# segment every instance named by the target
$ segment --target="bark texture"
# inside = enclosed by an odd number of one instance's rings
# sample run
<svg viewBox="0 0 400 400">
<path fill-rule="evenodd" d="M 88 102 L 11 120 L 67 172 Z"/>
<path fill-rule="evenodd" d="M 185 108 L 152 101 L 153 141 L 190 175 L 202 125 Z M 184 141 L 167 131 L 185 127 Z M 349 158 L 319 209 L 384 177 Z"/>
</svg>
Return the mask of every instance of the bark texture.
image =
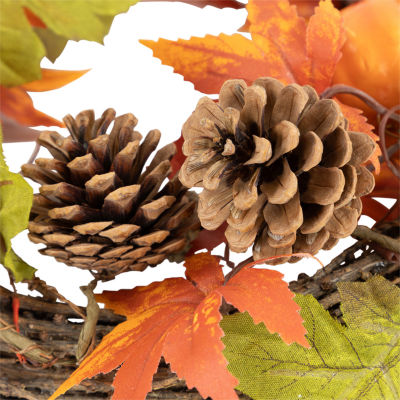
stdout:
<svg viewBox="0 0 400 400">
<path fill-rule="evenodd" d="M 1 303 L 0 324 L 0 398 L 11 399 L 44 400 L 69 376 L 76 367 L 75 352 L 82 324 L 74 319 L 78 318 L 77 314 L 66 304 L 45 301 L 41 298 L 36 298 L 19 295 L 20 305 L 20 336 L 16 333 L 10 338 L 11 329 L 1 329 L 12 324 L 12 293 L 6 289 L 0 288 Z M 302 273 L 298 280 L 290 283 L 291 290 L 298 293 L 314 295 L 331 314 L 340 318 L 339 299 L 335 284 L 340 281 L 356 281 L 365 280 L 375 274 L 383 275 L 395 284 L 400 285 L 400 263 L 387 262 L 376 253 L 363 253 L 358 258 L 354 255 L 363 245 L 359 242 L 334 259 L 328 266 L 318 271 L 312 278 Z M 179 380 L 162 359 L 157 372 L 154 376 L 152 392 L 148 394 L 147 399 L 167 400 L 202 400 L 196 389 L 189 390 L 183 380 Z M 113 390 L 112 386 L 113 372 L 83 382 L 66 393 L 61 399 L 110 399 Z M 123 321 L 123 317 L 106 310 L 101 310 L 96 330 L 96 339 L 97 343 L 119 323 Z M 16 352 L 20 351 L 31 363 L 23 365 L 17 361 Z M 242 394 L 240 399 L 247 399 Z"/>
</svg>

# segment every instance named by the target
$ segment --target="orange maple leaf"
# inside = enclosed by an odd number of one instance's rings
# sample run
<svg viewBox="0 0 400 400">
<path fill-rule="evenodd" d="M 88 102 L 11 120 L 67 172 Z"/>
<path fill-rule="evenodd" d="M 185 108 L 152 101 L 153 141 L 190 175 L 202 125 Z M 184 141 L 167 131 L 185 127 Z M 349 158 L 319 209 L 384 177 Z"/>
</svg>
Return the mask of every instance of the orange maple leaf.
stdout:
<svg viewBox="0 0 400 400">
<path fill-rule="evenodd" d="M 293 300 L 293 295 L 279 272 L 271 270 L 244 268 L 225 284 L 222 269 L 217 258 L 207 253 L 200 253 L 185 259 L 186 278 L 170 278 L 160 282 L 155 282 L 148 286 L 114 292 L 105 292 L 96 296 L 97 300 L 105 303 L 106 307 L 127 316 L 127 321 L 117 326 L 80 365 L 78 369 L 59 387 L 49 400 L 54 399 L 82 380 L 120 367 L 115 377 L 113 385 L 115 387 L 113 399 L 144 399 L 151 388 L 152 379 L 162 355 L 181 379 L 185 379 L 189 388 L 196 387 L 204 398 L 209 396 L 214 400 L 238 399 L 233 388 L 239 383 L 227 370 L 227 362 L 222 353 L 224 347 L 221 341 L 223 332 L 219 325 L 222 318 L 219 310 L 222 303 L 222 297 L 241 311 L 248 311 L 252 316 L 256 324 L 264 322 L 269 331 L 279 333 L 284 341 L 288 343 L 295 341 L 308 347 L 298 305 Z"/>
<path fill-rule="evenodd" d="M 56 119 L 35 109 L 31 98 L 27 92 L 36 92 L 47 91 L 57 89 L 77 79 L 86 73 L 89 70 L 77 71 L 67 71 L 46 69 L 42 69 L 42 78 L 38 80 L 15 87 L 9 87 L 0 86 L 0 112 L 10 118 L 25 126 L 58 126 L 63 128 L 64 124 Z M 7 139 L 12 140 L 12 138 Z"/>
</svg>

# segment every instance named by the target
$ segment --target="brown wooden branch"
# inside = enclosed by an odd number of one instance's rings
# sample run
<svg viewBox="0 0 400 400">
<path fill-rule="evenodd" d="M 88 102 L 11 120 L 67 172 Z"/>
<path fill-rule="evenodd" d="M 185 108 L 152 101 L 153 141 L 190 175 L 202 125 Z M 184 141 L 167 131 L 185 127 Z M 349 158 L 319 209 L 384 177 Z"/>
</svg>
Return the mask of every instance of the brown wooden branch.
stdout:
<svg viewBox="0 0 400 400">
<path fill-rule="evenodd" d="M 356 239 L 361 240 L 369 241 L 370 242 L 374 242 L 378 244 L 384 248 L 396 253 L 400 253 L 400 240 L 398 239 L 392 238 L 388 236 L 375 231 L 365 226 L 359 225 L 354 231 L 351 236 Z"/>
<path fill-rule="evenodd" d="M 57 358 L 57 362 L 49 368 L 35 368 L 27 352 L 25 355 L 29 364 L 21 365 L 17 360 L 13 348 L 3 342 L 1 347 L 0 368 L 0 398 L 11 399 L 44 400 L 69 376 L 76 367 L 75 352 L 83 322 L 72 322 L 69 318 L 77 318 L 76 313 L 66 304 L 45 301 L 41 298 L 37 298 L 19 295 L 20 301 L 20 318 L 21 334 L 44 350 L 47 354 Z M 340 317 L 339 299 L 336 288 L 337 281 L 363 281 L 375 274 L 381 274 L 394 283 L 400 286 L 400 264 L 386 261 L 376 253 L 365 252 L 365 244 L 358 242 L 346 250 L 323 269 L 318 270 L 312 278 L 300 273 L 298 280 L 290 283 L 290 289 L 296 293 L 311 294 L 317 298 L 324 307 L 337 317 Z M 170 371 L 169 367 L 162 359 L 153 380 L 153 390 L 147 396 L 148 400 L 174 399 L 179 400 L 202 400 L 196 389 L 189 390 L 183 381 Z M 114 373 L 99 375 L 90 380 L 86 380 L 69 391 L 61 398 L 66 399 L 86 399 L 90 400 L 110 398 L 113 390 L 111 385 Z M 97 343 L 120 322 L 124 321 L 124 317 L 114 314 L 107 310 L 101 310 L 96 328 L 96 339 Z M 12 311 L 11 304 L 13 293 L 0 287 L 0 296 L 2 300 L 0 311 L 0 318 L 7 321 L 12 321 Z M 360 256 L 356 256 L 359 250 L 364 251 Z M 240 399 L 247 399 L 242 394 Z M 84 314 L 84 308 L 79 309 Z"/>
</svg>

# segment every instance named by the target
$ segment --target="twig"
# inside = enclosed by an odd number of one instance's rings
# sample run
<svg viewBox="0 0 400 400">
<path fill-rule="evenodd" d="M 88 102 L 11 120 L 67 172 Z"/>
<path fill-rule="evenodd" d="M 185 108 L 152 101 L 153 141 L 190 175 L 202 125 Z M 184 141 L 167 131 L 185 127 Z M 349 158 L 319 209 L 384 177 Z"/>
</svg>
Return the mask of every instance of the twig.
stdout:
<svg viewBox="0 0 400 400">
<path fill-rule="evenodd" d="M 34 149 L 29 159 L 28 158 L 27 164 L 32 164 L 36 158 L 40 150 L 40 144 L 36 142 Z"/>
<path fill-rule="evenodd" d="M 315 276 L 325 275 L 329 274 L 341 265 L 341 264 L 355 259 L 355 254 L 358 250 L 362 250 L 365 246 L 365 243 L 358 241 L 333 259 L 331 261 L 328 265 L 325 266 L 324 270 L 320 270 L 316 272 Z"/>
<path fill-rule="evenodd" d="M 54 359 L 51 353 L 49 353 L 42 349 L 33 341 L 20 334 L 5 321 L 0 319 L 0 328 L 8 328 L 6 329 L 0 329 L 0 340 L 8 344 L 16 353 L 20 354 L 24 353 L 27 358 L 32 361 L 38 363 L 43 364 L 47 364 L 49 361 Z"/>
<path fill-rule="evenodd" d="M 230 259 L 230 251 L 228 243 L 225 242 L 224 256 L 219 258 L 221 258 L 221 260 L 225 261 L 226 265 L 232 269 L 235 268 L 234 261 L 233 263 Z"/>
<path fill-rule="evenodd" d="M 400 241 L 390 237 L 374 231 L 369 228 L 365 226 L 360 225 L 356 227 L 356 228 L 352 234 L 352 237 L 359 240 L 365 240 L 369 241 L 374 242 L 387 249 L 396 253 L 400 253 Z"/>
<path fill-rule="evenodd" d="M 33 290 L 37 289 L 43 294 L 47 293 L 47 297 L 53 295 L 60 300 L 68 304 L 71 309 L 83 319 L 85 320 L 86 316 L 77 305 L 67 299 L 62 295 L 58 292 L 56 288 L 46 284 L 45 282 L 36 277 L 31 280 L 25 280 L 28 284 L 30 289 Z M 36 288 L 35 286 L 36 283 Z"/>
<path fill-rule="evenodd" d="M 86 310 L 86 319 L 82 327 L 79 338 L 76 353 L 76 357 L 79 364 L 87 355 L 88 355 L 92 352 L 95 346 L 96 331 L 96 327 L 97 323 L 99 317 L 100 309 L 95 299 L 93 291 L 97 284 L 97 280 L 93 280 L 88 286 L 81 286 L 80 288 L 86 296 L 88 300 L 88 304 Z"/>
<path fill-rule="evenodd" d="M 250 256 L 250 257 L 246 259 L 240 263 L 235 267 L 225 276 L 225 280 L 224 283 L 226 283 L 244 267 L 253 261 L 253 256 Z"/>
<path fill-rule="evenodd" d="M 379 125 L 379 130 L 380 144 L 382 152 L 383 157 L 392 173 L 400 180 L 400 172 L 398 168 L 394 164 L 391 160 L 386 147 L 386 136 L 385 138 L 386 125 L 389 119 L 393 115 L 398 115 L 393 113 L 397 112 L 396 111 L 400 110 L 400 104 L 393 107 L 386 112 L 385 113 Z"/>
<path fill-rule="evenodd" d="M 350 94 L 356 96 L 371 108 L 379 114 L 386 114 L 388 111 L 388 109 L 378 102 L 372 97 L 366 93 L 356 88 L 349 86 L 341 84 L 337 84 L 332 86 L 328 88 L 321 94 L 320 98 L 331 98 L 339 94 Z M 398 122 L 400 122 L 400 115 L 392 113 L 389 118 Z"/>
</svg>

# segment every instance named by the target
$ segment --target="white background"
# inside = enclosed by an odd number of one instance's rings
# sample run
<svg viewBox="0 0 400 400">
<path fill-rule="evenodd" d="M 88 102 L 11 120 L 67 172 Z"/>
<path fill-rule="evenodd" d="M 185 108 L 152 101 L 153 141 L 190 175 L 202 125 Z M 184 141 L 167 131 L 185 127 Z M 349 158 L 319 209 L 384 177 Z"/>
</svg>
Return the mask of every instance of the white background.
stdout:
<svg viewBox="0 0 400 400">
<path fill-rule="evenodd" d="M 161 37 L 172 40 L 220 33 L 233 34 L 246 20 L 246 10 L 217 9 L 213 7 L 199 8 L 180 3 L 138 3 L 126 13 L 116 17 L 109 34 L 104 40 L 105 46 L 85 41 L 69 42 L 61 56 L 53 64 L 44 58 L 42 67 L 60 69 L 92 69 L 88 73 L 76 81 L 60 89 L 48 92 L 31 94 L 36 108 L 58 119 L 69 113 L 75 116 L 81 110 L 92 108 L 98 117 L 108 107 L 114 107 L 119 115 L 131 111 L 140 120 L 136 129 L 143 134 L 154 128 L 160 129 L 163 136 L 160 146 L 175 140 L 180 136 L 181 126 L 194 109 L 199 98 L 204 95 L 195 90 L 192 83 L 184 81 L 182 76 L 175 74 L 171 67 L 161 65 L 160 60 L 152 57 L 152 51 L 139 43 L 139 38 L 156 40 Z M 31 244 L 24 231 L 12 241 L 15 252 L 37 269 L 36 275 L 58 289 L 67 298 L 80 305 L 86 305 L 86 299 L 78 287 L 89 283 L 93 277 L 89 272 L 65 265 L 50 257 L 43 256 L 37 251 L 42 245 Z M 165 262 L 154 268 L 149 268 L 143 272 L 130 272 L 120 275 L 113 281 L 98 284 L 96 291 L 115 290 L 148 284 L 169 277 L 184 276 L 184 266 Z M 33 149 L 34 143 L 4 144 L 4 151 L 11 170 L 17 173 Z M 285 281 L 295 280 L 301 271 L 311 275 L 320 267 L 316 260 L 304 259 L 296 264 L 284 264 L 277 267 L 267 267 L 283 272 Z M 351 237 L 340 241 L 333 250 L 320 252 L 317 257 L 325 264 L 355 241 Z M 0 268 L 0 283 L 10 289 L 8 274 L 4 268 Z M 233 261 L 238 262 L 250 256 L 249 252 L 245 254 L 232 254 Z M 17 284 L 18 293 L 28 294 L 27 284 Z M 362 216 L 360 223 L 371 226 L 373 220 Z M 212 252 L 223 255 L 222 244 Z M 48 157 L 47 150 L 42 149 L 38 157 Z M 30 181 L 36 192 L 39 186 Z"/>
</svg>

